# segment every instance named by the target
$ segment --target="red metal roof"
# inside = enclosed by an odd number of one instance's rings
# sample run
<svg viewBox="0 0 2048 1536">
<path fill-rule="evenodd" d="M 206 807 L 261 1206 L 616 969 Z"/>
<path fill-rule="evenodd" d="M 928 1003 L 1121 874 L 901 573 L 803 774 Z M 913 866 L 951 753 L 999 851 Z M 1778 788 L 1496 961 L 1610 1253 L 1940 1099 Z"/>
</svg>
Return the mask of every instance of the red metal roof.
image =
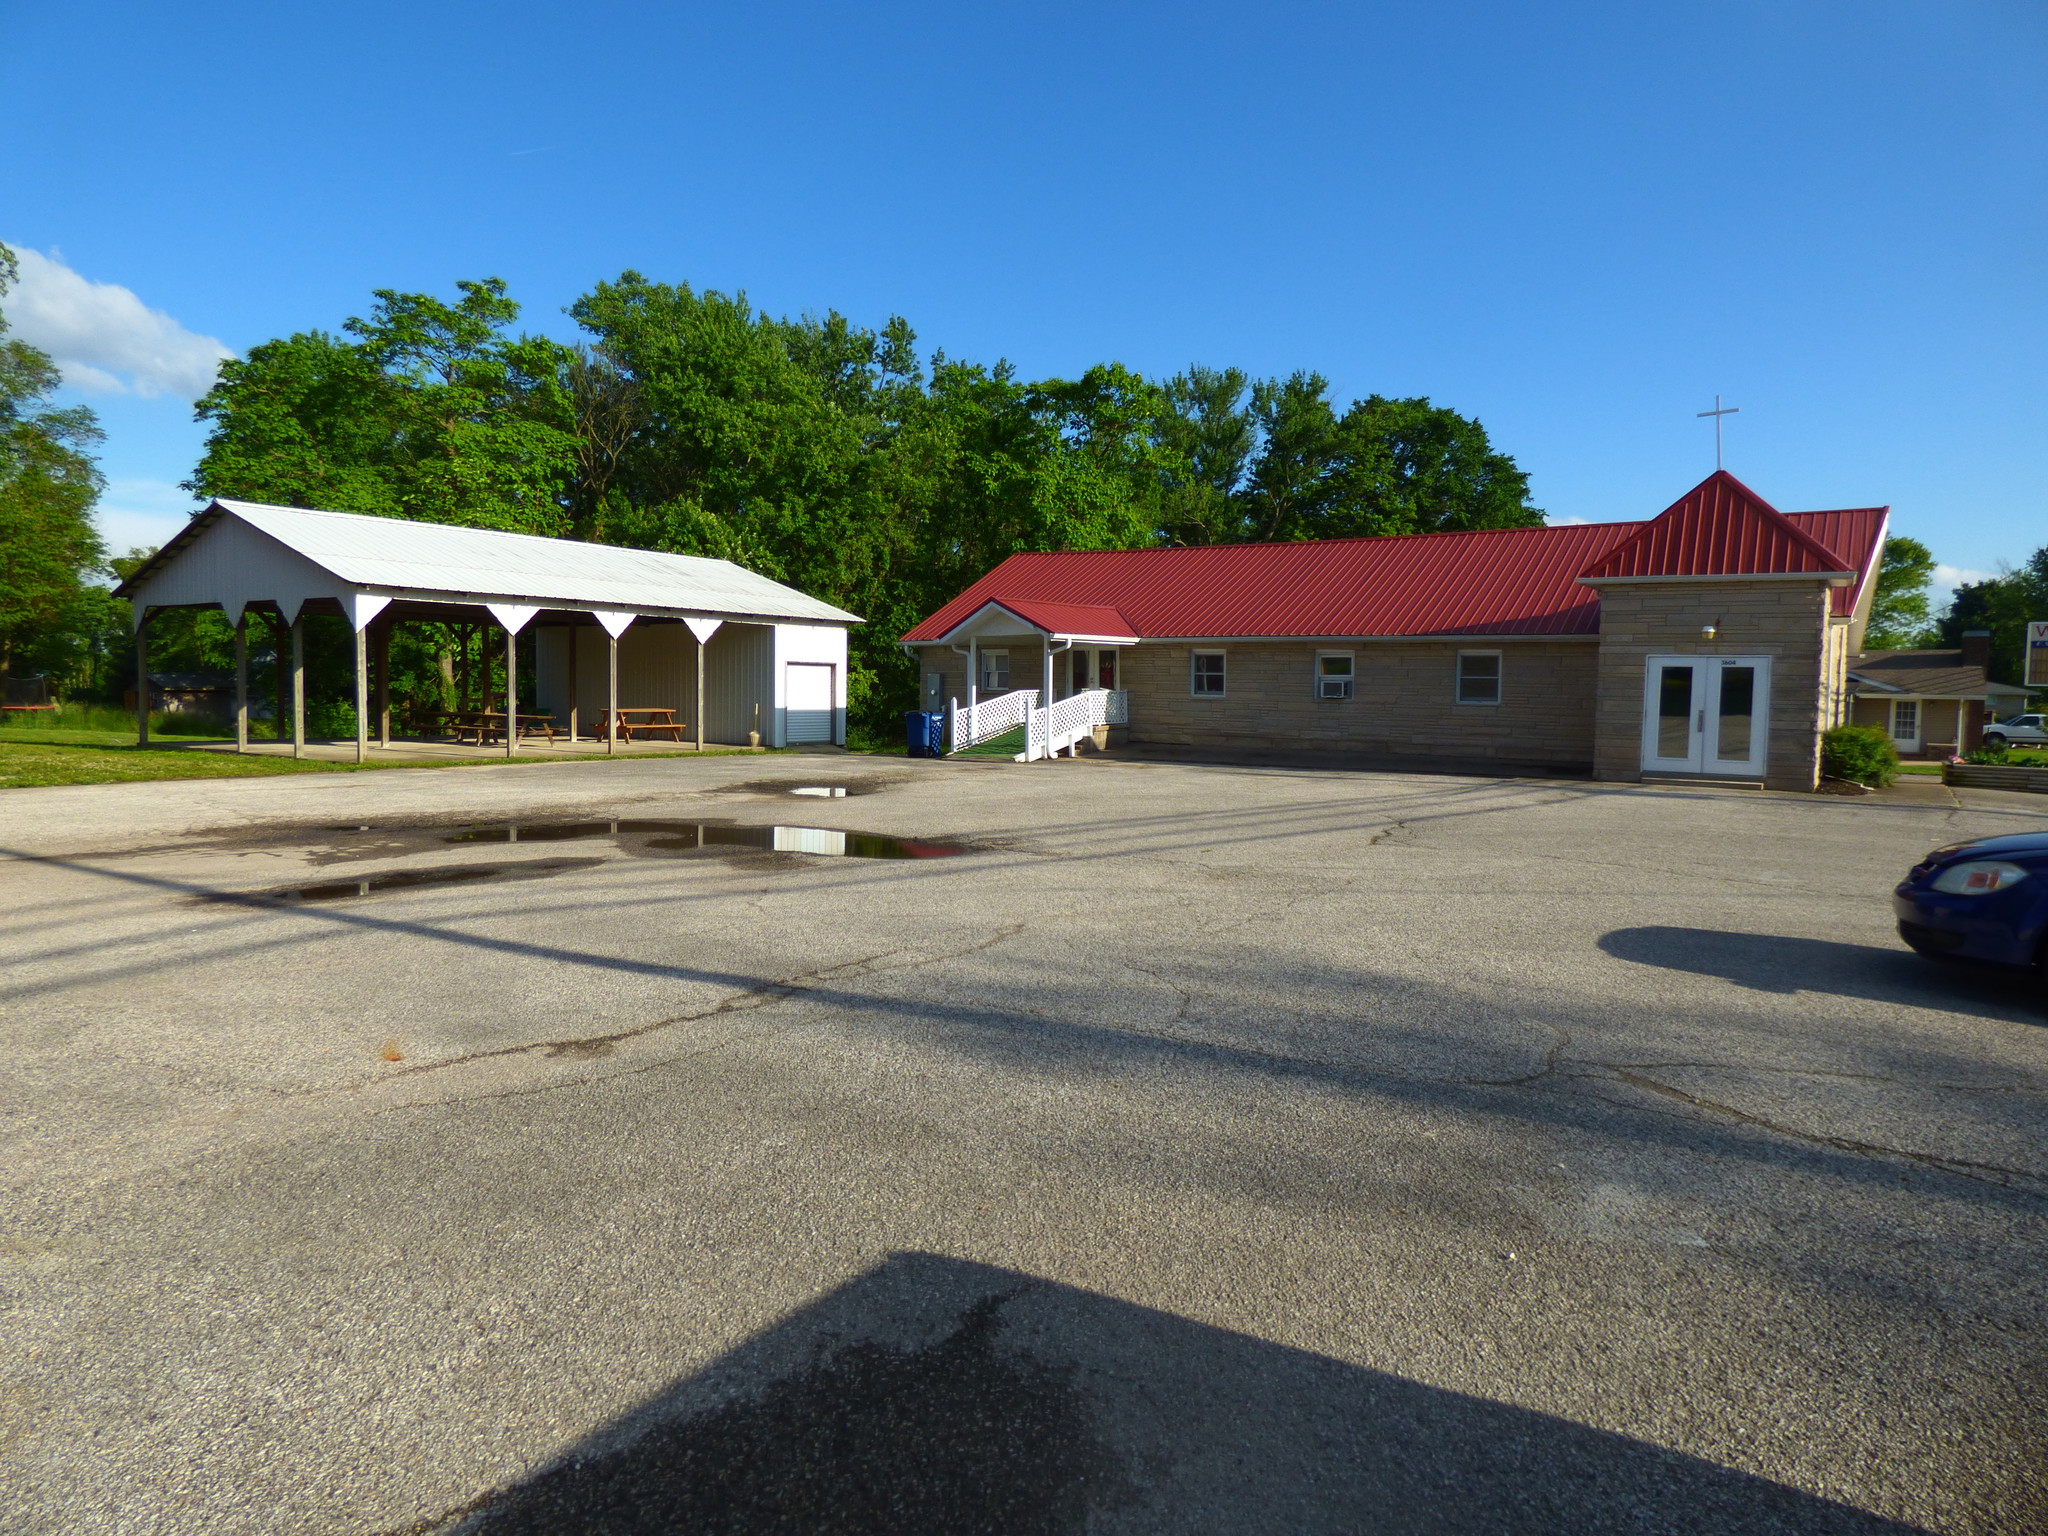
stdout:
<svg viewBox="0 0 2048 1536">
<path fill-rule="evenodd" d="M 1831 611 L 1838 616 L 1852 616 L 1865 589 L 1876 579 L 1877 559 L 1888 521 L 1888 506 L 1783 514 L 1788 522 L 1842 556 L 1860 576 L 1851 586 L 1831 590 Z"/>
<path fill-rule="evenodd" d="M 1013 555 L 903 637 L 909 643 L 937 642 L 992 600 L 1026 616 L 1026 607 L 1052 615 L 1055 607 L 1114 610 L 1138 638 L 1490 635 L 1565 636 L 1599 633 L 1598 591 L 1578 580 L 1657 523 L 1625 522 L 1355 539 L 1114 551 L 1042 552 Z M 1811 572 L 1857 571 L 1862 581 L 1833 593 L 1834 611 L 1845 615 L 1873 574 L 1886 508 L 1780 515 L 1726 475 L 1717 474 L 1664 515 L 1669 518 L 1719 479 L 1769 515 L 1737 518 L 1730 527 L 1761 527 L 1770 533 L 1761 551 L 1791 570 L 1794 559 L 1814 562 Z M 1048 632 L 1083 633 L 1031 618 Z"/>
<path fill-rule="evenodd" d="M 1036 601 L 1012 596 L 995 600 L 997 604 L 1049 635 L 1106 638 L 1140 638 L 1116 609 L 1110 606 Z"/>
<path fill-rule="evenodd" d="M 1726 472 L 1720 469 L 1581 573 L 1587 579 L 1782 574 L 1821 574 L 1854 570 L 1839 554 L 1796 526 Z"/>
<path fill-rule="evenodd" d="M 1597 632 L 1598 594 L 1575 581 L 1579 571 L 1641 525 L 1630 523 L 1284 543 L 1116 551 L 1027 553 L 1014 555 L 903 637 L 913 643 L 938 641 L 989 601 L 1113 606 L 1138 638 L 1471 634 L 1589 635 Z"/>
</svg>

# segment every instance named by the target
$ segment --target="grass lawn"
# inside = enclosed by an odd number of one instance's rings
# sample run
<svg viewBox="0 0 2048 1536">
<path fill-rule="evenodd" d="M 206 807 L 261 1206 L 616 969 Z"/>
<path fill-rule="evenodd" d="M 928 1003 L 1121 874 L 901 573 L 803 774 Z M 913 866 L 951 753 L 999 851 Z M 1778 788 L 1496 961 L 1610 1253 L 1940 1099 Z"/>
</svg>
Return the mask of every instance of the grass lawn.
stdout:
<svg viewBox="0 0 2048 1536">
<path fill-rule="evenodd" d="M 83 730 L 18 729 L 0 731 L 0 789 L 167 779 L 250 776 L 300 772 L 347 771 L 354 765 L 182 750 L 177 746 L 137 748 L 130 733 Z"/>
<path fill-rule="evenodd" d="M 461 766 L 635 760 L 626 757 L 608 758 L 602 752 L 565 756 L 501 758 L 434 758 L 396 762 L 346 763 L 190 750 L 175 744 L 137 748 L 130 732 L 17 727 L 0 730 L 0 789 L 194 778 L 261 776 L 293 773 L 445 768 Z M 703 756 L 736 755 L 734 751 L 709 748 Z M 172 742 L 193 744 L 209 738 L 171 738 Z M 781 755 L 787 749 L 771 749 L 768 755 Z"/>
</svg>

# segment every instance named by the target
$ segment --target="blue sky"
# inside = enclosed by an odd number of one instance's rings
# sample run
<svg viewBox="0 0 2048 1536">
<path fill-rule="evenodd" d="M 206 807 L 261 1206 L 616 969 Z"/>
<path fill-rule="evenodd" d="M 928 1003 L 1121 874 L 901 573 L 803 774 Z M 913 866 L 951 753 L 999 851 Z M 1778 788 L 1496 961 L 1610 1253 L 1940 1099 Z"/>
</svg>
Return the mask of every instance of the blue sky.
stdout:
<svg viewBox="0 0 2048 1536">
<path fill-rule="evenodd" d="M 926 347 L 1056 375 L 1112 358 L 1157 375 L 1193 362 L 1328 374 L 1341 394 L 1424 394 L 1481 419 L 1555 519 L 1653 515 L 1712 467 L 1712 430 L 1693 413 L 1728 398 L 1728 467 L 1783 509 L 1884 503 L 1951 568 L 1987 572 L 2048 542 L 2048 7 L 2027 3 L 1089 6 L 689 5 L 25 5 L 0 7 L 0 83 L 13 129 L 0 144 L 0 239 L 41 254 L 38 323 L 67 337 L 76 379 L 107 425 L 108 533 L 123 544 L 174 528 L 200 439 L 184 397 L 215 353 L 362 313 L 375 286 L 448 292 L 457 277 L 503 275 L 535 328 L 571 335 L 562 306 L 620 269 L 747 293 L 773 312 L 835 308 L 866 324 L 904 314 Z"/>
</svg>

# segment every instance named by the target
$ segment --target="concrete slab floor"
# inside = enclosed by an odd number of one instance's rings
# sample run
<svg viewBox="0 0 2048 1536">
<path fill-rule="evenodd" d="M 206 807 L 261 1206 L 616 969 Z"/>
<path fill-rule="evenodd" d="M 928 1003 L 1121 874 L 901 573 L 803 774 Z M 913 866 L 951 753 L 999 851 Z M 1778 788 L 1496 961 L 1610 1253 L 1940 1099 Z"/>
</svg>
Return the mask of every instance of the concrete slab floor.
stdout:
<svg viewBox="0 0 2048 1536">
<path fill-rule="evenodd" d="M 1958 836 L 2048 826 L 2039 798 L 1958 792 L 1944 802 L 1087 760 L 1024 764 L 658 756 L 626 762 L 9 791 L 0 801 L 1 1168 L 0 1504 L 9 1533 L 828 1531 L 2021 1531 L 2048 1528 L 2041 1345 L 2048 1175 L 2048 1011 L 2022 985 L 1921 962 L 1891 934 L 1888 887 L 1919 853 Z M 964 845 L 957 858 L 867 859 L 708 846 L 611 821 L 817 826 Z M 305 904 L 263 894 L 315 883 L 456 870 L 466 877 Z M 520 840 L 450 840 L 474 824 L 524 827 Z"/>
</svg>

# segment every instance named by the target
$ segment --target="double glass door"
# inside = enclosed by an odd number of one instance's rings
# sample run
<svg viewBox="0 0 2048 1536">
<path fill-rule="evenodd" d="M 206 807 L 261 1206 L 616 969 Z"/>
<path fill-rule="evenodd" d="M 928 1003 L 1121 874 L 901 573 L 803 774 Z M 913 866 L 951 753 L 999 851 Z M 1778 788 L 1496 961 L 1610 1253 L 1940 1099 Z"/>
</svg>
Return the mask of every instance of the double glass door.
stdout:
<svg viewBox="0 0 2048 1536">
<path fill-rule="evenodd" d="M 1768 730 L 1770 659 L 1766 657 L 1712 656 L 1649 656 L 1646 661 L 1642 754 L 1641 765 L 1647 770 L 1761 777 L 1764 772 Z"/>
</svg>

